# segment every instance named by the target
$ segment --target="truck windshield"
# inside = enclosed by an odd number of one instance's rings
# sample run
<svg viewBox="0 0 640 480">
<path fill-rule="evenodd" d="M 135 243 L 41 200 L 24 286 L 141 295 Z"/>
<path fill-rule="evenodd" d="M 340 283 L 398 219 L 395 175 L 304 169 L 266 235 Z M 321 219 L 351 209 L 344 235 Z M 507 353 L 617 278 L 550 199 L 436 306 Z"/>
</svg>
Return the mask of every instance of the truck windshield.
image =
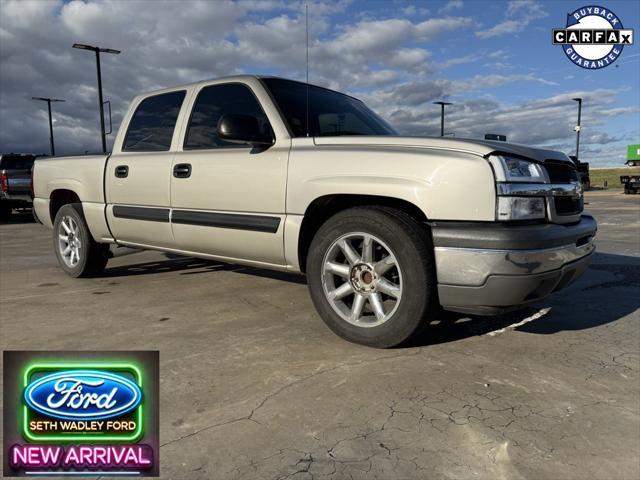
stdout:
<svg viewBox="0 0 640 480">
<path fill-rule="evenodd" d="M 393 128 L 371 110 L 361 101 L 343 94 L 319 87 L 309 85 L 308 90 L 309 116 L 309 136 L 370 135 L 397 135 Z M 294 137 L 303 137 L 307 135 L 307 87 L 305 83 L 276 78 L 263 78 L 262 81 L 269 91 L 283 115 L 289 129 Z"/>
</svg>

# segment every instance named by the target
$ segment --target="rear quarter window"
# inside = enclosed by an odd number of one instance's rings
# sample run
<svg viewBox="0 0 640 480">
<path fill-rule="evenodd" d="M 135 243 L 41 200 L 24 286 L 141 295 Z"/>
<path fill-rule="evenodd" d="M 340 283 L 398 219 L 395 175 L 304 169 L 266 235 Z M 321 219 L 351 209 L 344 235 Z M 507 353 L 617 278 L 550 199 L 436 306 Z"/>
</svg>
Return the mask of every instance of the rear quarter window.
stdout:
<svg viewBox="0 0 640 480">
<path fill-rule="evenodd" d="M 167 151 L 170 147 L 176 123 L 185 95 L 185 91 L 176 91 L 145 98 L 138 106 L 132 118 L 128 128 L 123 147 L 123 151 L 133 151 L 137 152 L 152 151 Z"/>
</svg>

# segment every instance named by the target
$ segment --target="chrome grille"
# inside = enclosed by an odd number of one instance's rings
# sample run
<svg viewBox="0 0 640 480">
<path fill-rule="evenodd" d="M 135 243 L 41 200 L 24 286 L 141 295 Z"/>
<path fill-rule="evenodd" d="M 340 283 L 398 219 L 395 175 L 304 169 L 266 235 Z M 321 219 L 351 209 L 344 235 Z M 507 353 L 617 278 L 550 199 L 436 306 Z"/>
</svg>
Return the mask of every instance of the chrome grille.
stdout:
<svg viewBox="0 0 640 480">
<path fill-rule="evenodd" d="M 573 163 L 554 160 L 546 160 L 544 165 L 551 183 L 576 183 L 580 182 L 580 177 L 576 167 Z M 555 213 L 560 216 L 578 215 L 582 212 L 584 207 L 583 202 L 583 196 L 578 197 L 554 197 L 553 201 L 555 209 Z"/>
<path fill-rule="evenodd" d="M 581 213 L 583 209 L 583 198 L 563 197 L 555 197 L 554 201 L 556 213 L 559 215 L 575 215 Z"/>
<path fill-rule="evenodd" d="M 580 180 L 579 174 L 576 168 L 572 163 L 552 160 L 548 160 L 544 162 L 544 166 L 547 171 L 551 183 L 564 183 L 579 182 Z"/>
</svg>

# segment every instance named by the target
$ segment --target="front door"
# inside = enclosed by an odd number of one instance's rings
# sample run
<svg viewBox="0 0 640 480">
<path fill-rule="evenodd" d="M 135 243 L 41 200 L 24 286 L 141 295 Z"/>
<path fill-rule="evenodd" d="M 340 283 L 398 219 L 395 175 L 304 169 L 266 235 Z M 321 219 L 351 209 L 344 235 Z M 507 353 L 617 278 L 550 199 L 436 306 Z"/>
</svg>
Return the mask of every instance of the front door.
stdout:
<svg viewBox="0 0 640 480">
<path fill-rule="evenodd" d="M 290 143 L 288 138 L 278 138 L 270 148 L 253 148 L 248 145 L 233 144 L 220 139 L 217 133 L 218 121 L 223 114 L 242 114 L 255 116 L 264 131 L 273 133 L 270 123 L 251 88 L 243 83 L 222 83 L 203 87 L 197 94 L 182 146 L 174 155 L 171 184 L 172 227 L 177 249 L 208 254 L 223 259 L 249 261 L 255 263 L 281 266 L 285 264 L 283 242 L 286 183 L 286 172 Z"/>
<path fill-rule="evenodd" d="M 147 97 L 139 103 L 132 117 L 125 137 L 120 148 L 114 148 L 114 152 L 108 160 L 105 173 L 105 182 L 107 202 L 107 218 L 112 235 L 120 242 L 159 247 L 173 247 L 173 236 L 170 223 L 170 190 L 173 154 L 171 147 L 175 127 L 185 96 L 185 90 L 180 90 Z"/>
</svg>

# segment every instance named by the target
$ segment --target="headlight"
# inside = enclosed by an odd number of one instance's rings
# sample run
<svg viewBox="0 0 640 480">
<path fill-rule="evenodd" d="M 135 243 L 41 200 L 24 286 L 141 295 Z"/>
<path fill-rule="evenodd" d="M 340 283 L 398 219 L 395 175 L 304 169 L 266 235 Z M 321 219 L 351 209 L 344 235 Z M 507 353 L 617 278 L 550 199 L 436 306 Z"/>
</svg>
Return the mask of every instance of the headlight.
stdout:
<svg viewBox="0 0 640 480">
<path fill-rule="evenodd" d="M 505 182 L 521 182 L 542 183 L 546 182 L 546 178 L 544 170 L 540 164 L 520 158 L 500 155 L 490 155 L 489 160 L 495 173 L 496 181 Z"/>
<path fill-rule="evenodd" d="M 497 210 L 497 220 L 501 221 L 518 220 L 541 219 L 545 219 L 545 199 L 541 197 L 505 197 L 498 197 Z"/>
</svg>

